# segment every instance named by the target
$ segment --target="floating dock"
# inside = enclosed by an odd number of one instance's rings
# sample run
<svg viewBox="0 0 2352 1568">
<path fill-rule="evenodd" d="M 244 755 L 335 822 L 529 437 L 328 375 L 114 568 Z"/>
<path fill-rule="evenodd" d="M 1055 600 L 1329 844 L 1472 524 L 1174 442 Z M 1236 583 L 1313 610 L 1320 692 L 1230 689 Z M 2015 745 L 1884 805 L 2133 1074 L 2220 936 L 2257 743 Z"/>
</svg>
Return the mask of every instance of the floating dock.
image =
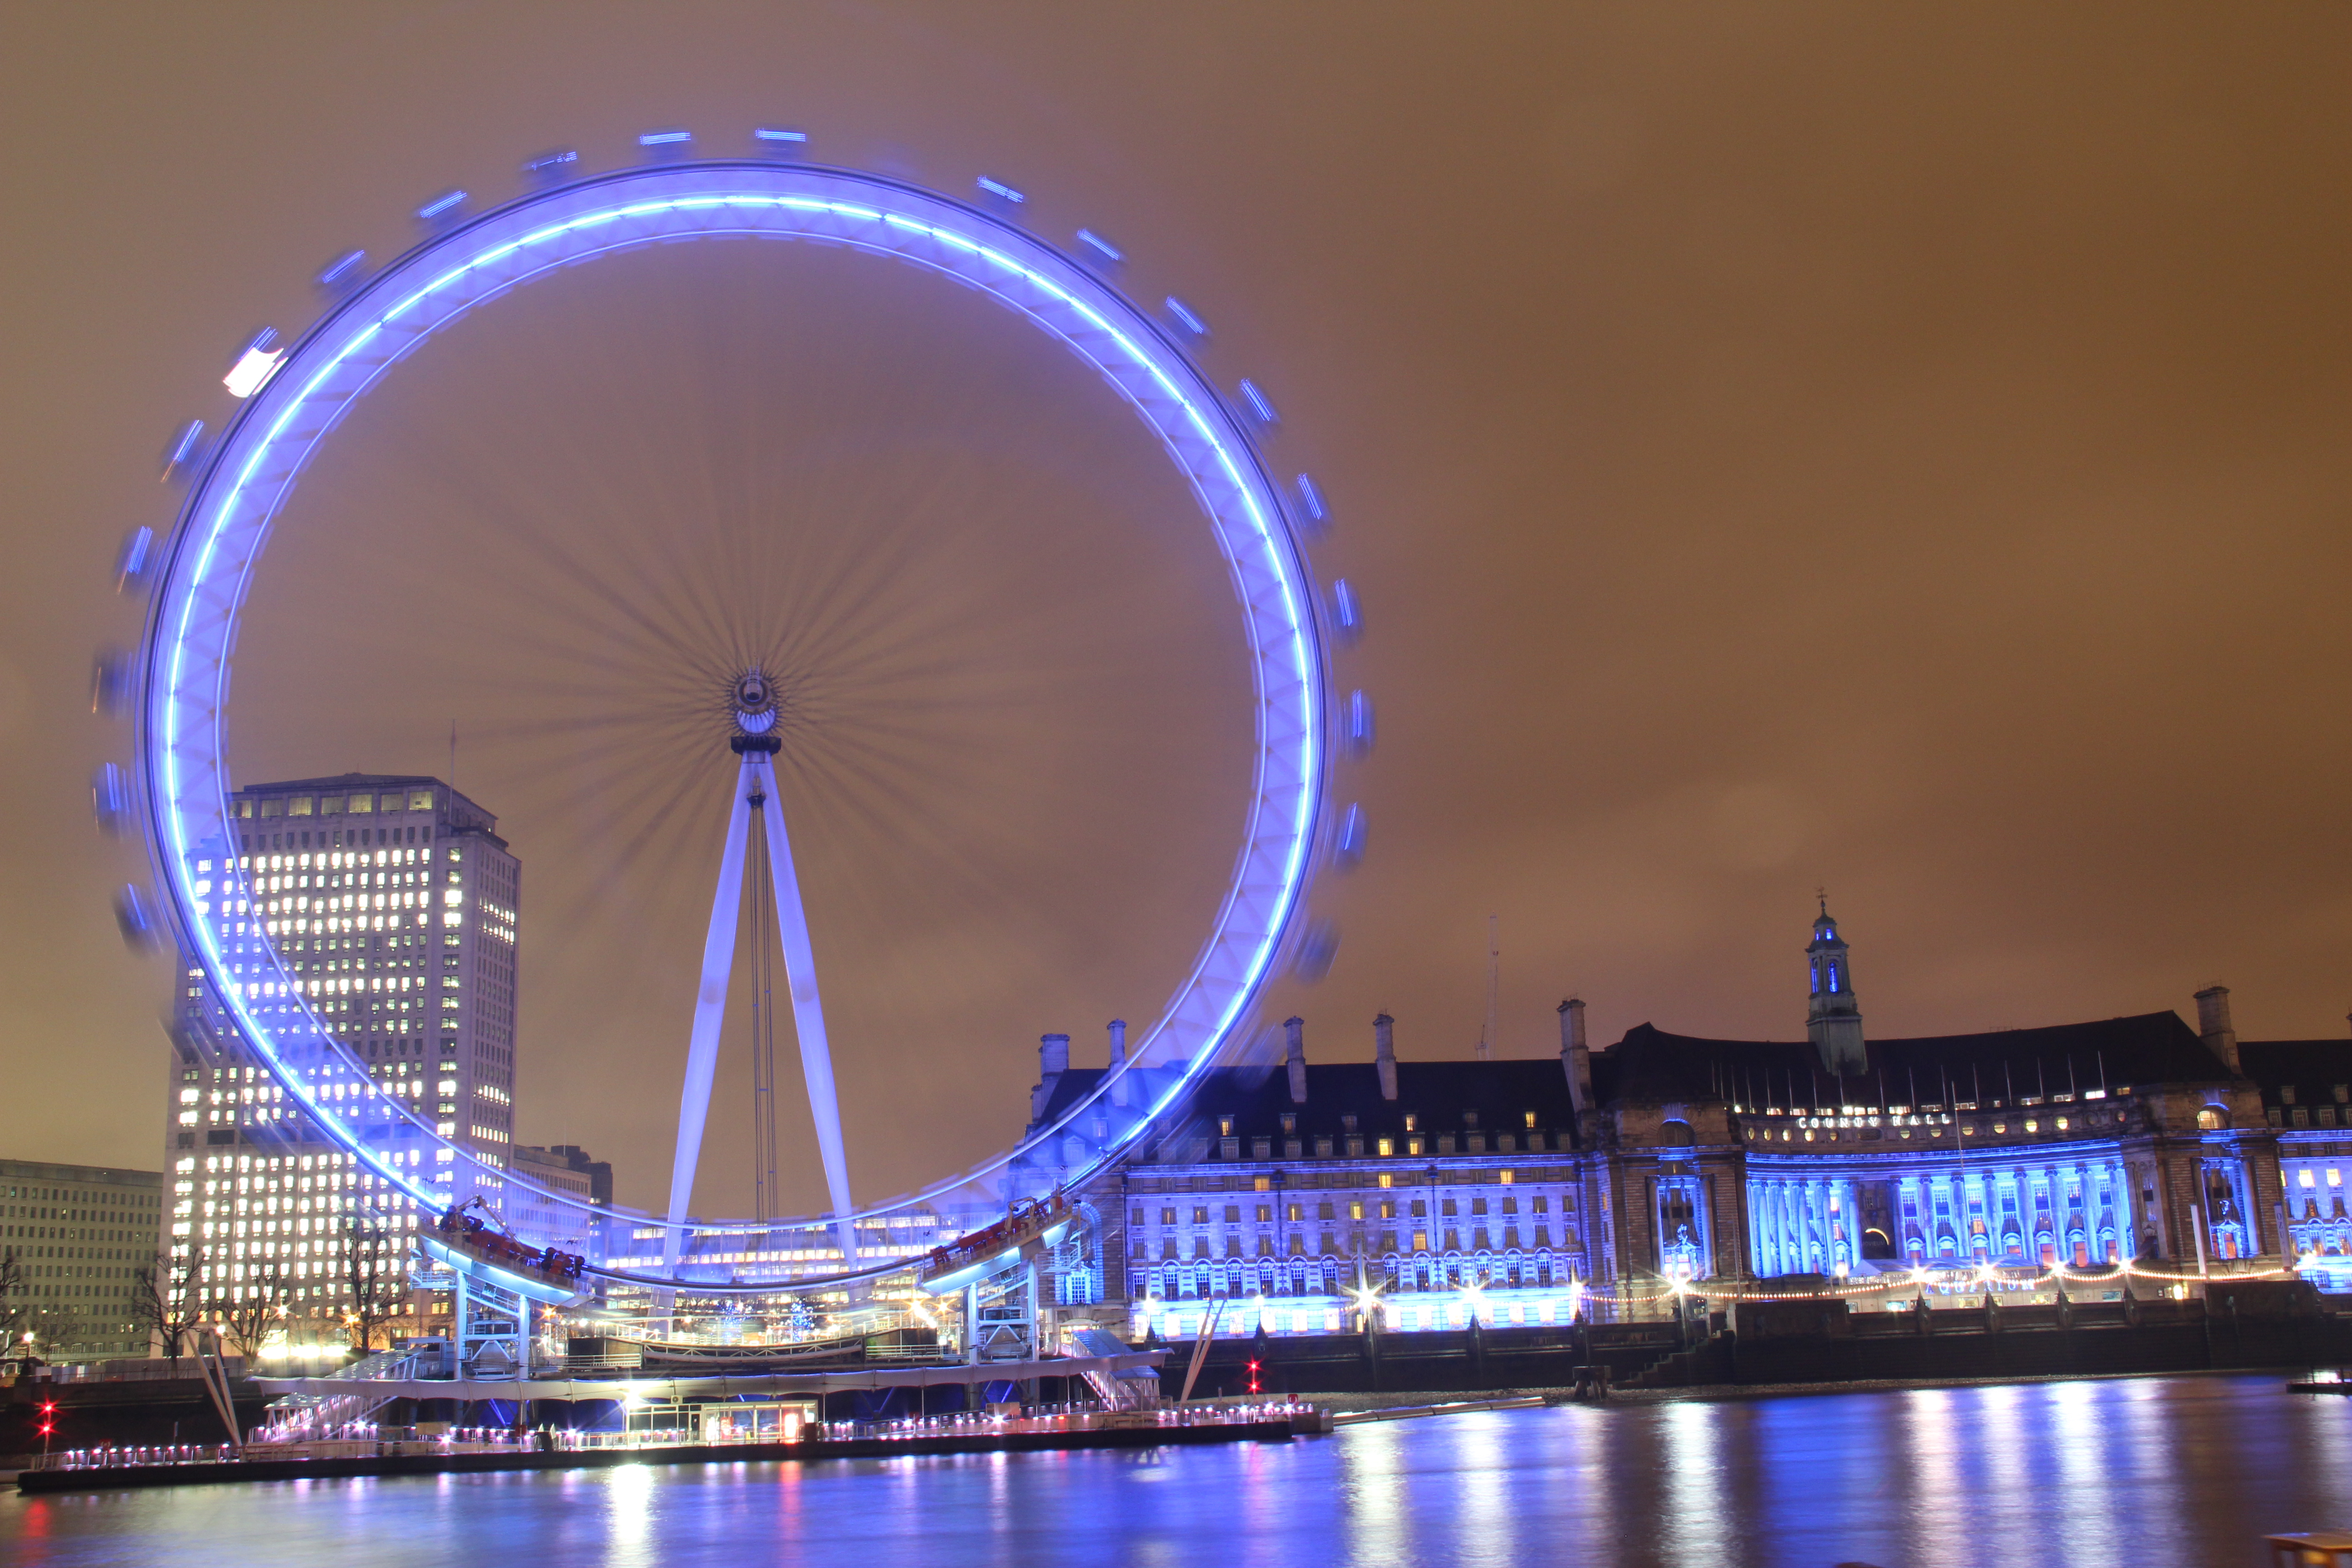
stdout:
<svg viewBox="0 0 2352 1568">
<path fill-rule="evenodd" d="M 758 1444 L 709 1444 L 540 1451 L 520 1447 L 509 1452 L 460 1452 L 131 1466 L 92 1466 L 26 1470 L 16 1477 L 21 1493 L 100 1492 L 128 1489 L 300 1479 L 586 1469 L 637 1465 L 695 1465 L 885 1458 L 1006 1452 L 1125 1449 L 1240 1442 L 1279 1442 L 1328 1429 L 1319 1412 L 1271 1419 L 1044 1430 L 1009 1430 Z"/>
</svg>

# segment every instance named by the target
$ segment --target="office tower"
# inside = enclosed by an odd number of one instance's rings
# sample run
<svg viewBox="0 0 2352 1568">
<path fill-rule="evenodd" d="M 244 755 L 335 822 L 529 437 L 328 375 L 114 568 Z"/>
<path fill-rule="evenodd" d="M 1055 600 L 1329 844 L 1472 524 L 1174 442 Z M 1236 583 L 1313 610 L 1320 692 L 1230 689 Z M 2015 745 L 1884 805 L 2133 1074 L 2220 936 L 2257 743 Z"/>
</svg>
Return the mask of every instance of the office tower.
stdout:
<svg viewBox="0 0 2352 1568">
<path fill-rule="evenodd" d="M 231 796 L 236 863 L 195 867 L 211 883 L 214 924 L 233 981 L 263 989 L 279 983 L 267 952 L 274 947 L 295 992 L 376 1080 L 442 1135 L 504 1168 L 513 1143 L 519 865 L 488 812 L 436 778 L 354 773 L 247 786 Z M 394 1258 L 403 1273 L 417 1208 L 326 1138 L 243 1042 L 220 998 L 209 994 L 199 965 L 185 963 L 176 1011 L 165 1163 L 170 1213 L 163 1245 L 175 1264 L 199 1263 L 215 1290 L 281 1292 L 290 1316 L 331 1316 Z M 464 1201 L 477 1188 L 410 1126 L 392 1118 L 383 1142 L 391 1159 L 437 1184 L 444 1202 Z M 486 1201 L 503 1203 L 496 1184 L 480 1184 Z"/>
</svg>

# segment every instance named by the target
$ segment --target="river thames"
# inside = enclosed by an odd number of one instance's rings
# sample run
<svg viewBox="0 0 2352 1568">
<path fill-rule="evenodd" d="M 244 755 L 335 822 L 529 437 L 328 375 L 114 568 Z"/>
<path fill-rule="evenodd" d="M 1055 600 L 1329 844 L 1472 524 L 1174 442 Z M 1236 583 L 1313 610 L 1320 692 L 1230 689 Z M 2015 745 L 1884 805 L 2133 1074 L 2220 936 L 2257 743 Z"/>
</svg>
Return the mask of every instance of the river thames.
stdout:
<svg viewBox="0 0 2352 1568">
<path fill-rule="evenodd" d="M 548 1568 L 760 1563 L 1265 1565 L 1561 1563 L 1825 1565 L 2226 1564 L 2263 1563 L 2261 1534 L 2352 1523 L 2352 1400 L 2291 1395 L 2268 1376 L 2110 1381 L 1507 1411 L 1355 1426 L 1328 1438 L 1125 1454 L 1056 1454 L 617 1469 L 552 1474 L 280 1483 L 0 1500 L 0 1555 L 25 1568 L 140 1563 L 411 1568 L 466 1561 Z"/>
</svg>

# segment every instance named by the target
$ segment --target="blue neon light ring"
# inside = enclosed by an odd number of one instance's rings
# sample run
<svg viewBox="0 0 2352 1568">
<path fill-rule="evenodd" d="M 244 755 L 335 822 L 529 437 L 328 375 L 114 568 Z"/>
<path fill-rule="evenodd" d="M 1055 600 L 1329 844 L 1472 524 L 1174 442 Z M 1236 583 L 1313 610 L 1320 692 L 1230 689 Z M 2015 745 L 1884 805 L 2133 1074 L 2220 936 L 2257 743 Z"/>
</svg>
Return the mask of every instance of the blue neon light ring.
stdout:
<svg viewBox="0 0 2352 1568">
<path fill-rule="evenodd" d="M 264 946 L 270 979 L 237 982 L 224 961 L 221 941 L 236 921 L 268 919 L 236 868 L 225 728 L 236 619 L 272 524 L 302 470 L 352 403 L 436 331 L 478 305 L 558 268 L 656 243 L 723 236 L 814 241 L 895 259 L 957 279 L 1021 314 L 1095 368 L 1136 410 L 1190 482 L 1233 575 L 1252 663 L 1257 715 L 1254 783 L 1243 850 L 1207 942 L 1161 1016 L 1139 1040 L 1114 1112 L 1109 1083 L 1023 1144 L 959 1175 L 859 1211 L 860 1220 L 922 1205 L 1049 1146 L 1066 1168 L 1094 1169 L 1129 1145 L 1213 1063 L 1247 1017 L 1305 904 L 1332 751 L 1325 647 L 1310 571 L 1280 498 L 1236 413 L 1165 331 L 1086 268 L 1031 235 L 969 205 L 880 175 L 808 164 L 706 162 L 625 170 L 522 197 L 419 245 L 358 288 L 294 343 L 275 374 L 240 409 L 194 476 L 155 581 L 140 668 L 138 754 L 142 803 L 167 916 L 247 1044 L 330 1138 L 396 1188 L 430 1207 L 448 1197 L 434 1171 L 528 1190 L 560 1212 L 633 1218 L 527 1181 L 436 1134 L 428 1121 L 384 1094 L 301 997 L 299 984 Z M 782 1222 L 694 1221 L 691 1234 L 717 1238 L 822 1226 L 828 1219 Z M 688 1262 L 672 1277 L 601 1270 L 618 1278 L 723 1290 L 730 1281 Z M 1098 1135 L 1075 1145 L 1070 1131 L 1089 1110 Z M 864 1268 L 845 1258 L 844 1279 L 897 1267 Z"/>
</svg>

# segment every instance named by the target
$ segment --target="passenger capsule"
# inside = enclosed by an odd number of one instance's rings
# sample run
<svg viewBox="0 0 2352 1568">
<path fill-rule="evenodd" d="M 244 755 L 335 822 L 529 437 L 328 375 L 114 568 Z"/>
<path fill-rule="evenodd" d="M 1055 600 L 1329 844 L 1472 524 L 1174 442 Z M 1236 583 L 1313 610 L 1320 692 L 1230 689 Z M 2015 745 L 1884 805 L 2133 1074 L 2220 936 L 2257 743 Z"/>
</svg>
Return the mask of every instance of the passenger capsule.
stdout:
<svg viewBox="0 0 2352 1568">
<path fill-rule="evenodd" d="M 1327 976 L 1336 957 L 1340 936 L 1338 926 L 1328 919 L 1310 923 L 1301 934 L 1294 952 L 1291 967 L 1294 977 L 1307 984 L 1316 984 Z"/>
<path fill-rule="evenodd" d="M 319 273 L 315 280 L 319 289 L 331 298 L 338 297 L 350 291 L 362 278 L 366 253 L 363 249 L 353 249 L 338 257 Z"/>
<path fill-rule="evenodd" d="M 125 883 L 114 895 L 113 908 L 118 928 L 126 944 L 136 952 L 152 952 L 162 945 L 160 930 L 152 900 L 136 885 Z"/>
<path fill-rule="evenodd" d="M 1375 718 L 1372 701 L 1365 691 L 1358 689 L 1349 694 L 1344 710 L 1342 727 L 1342 741 L 1349 755 L 1360 757 L 1370 752 L 1375 742 Z"/>
<path fill-rule="evenodd" d="M 206 426 L 202 419 L 190 421 L 179 430 L 166 448 L 163 458 L 161 478 L 166 481 L 185 479 L 204 454 Z"/>
<path fill-rule="evenodd" d="M 1171 295 L 1164 300 L 1164 306 L 1171 321 L 1185 332 L 1197 339 L 1207 340 L 1211 335 L 1210 328 L 1200 315 L 1179 298 Z"/>
<path fill-rule="evenodd" d="M 130 710 L 134 686 L 131 662 L 128 654 L 119 649 L 107 649 L 100 652 L 93 661 L 91 697 L 92 711 L 110 718 L 122 717 Z"/>
<path fill-rule="evenodd" d="M 1367 826 L 1364 810 L 1360 804 L 1351 803 L 1346 809 L 1335 839 L 1334 857 L 1337 864 L 1342 870 L 1352 869 L 1361 862 L 1365 851 Z"/>
<path fill-rule="evenodd" d="M 580 156 L 575 149 L 558 149 L 542 153 L 526 161 L 522 165 L 522 172 L 544 187 L 563 184 L 576 174 Z"/>
<path fill-rule="evenodd" d="M 112 763 L 104 763 L 97 769 L 91 779 L 93 815 L 98 826 L 110 837 L 119 837 L 129 824 L 131 812 L 131 798 L 128 777 L 120 766 Z"/>
<path fill-rule="evenodd" d="M 1244 378 L 1239 384 L 1239 392 L 1247 408 L 1262 427 L 1271 429 L 1280 423 L 1278 413 L 1265 394 L 1252 381 Z"/>
<path fill-rule="evenodd" d="M 416 210 L 416 218 L 429 227 L 436 227 L 457 221 L 469 195 L 465 190 L 451 190 L 435 198 Z"/>
<path fill-rule="evenodd" d="M 1340 642 L 1352 644 L 1360 639 L 1362 634 L 1361 612 L 1355 592 L 1346 579 L 1340 578 L 1333 583 L 1329 591 L 1330 617 Z"/>
<path fill-rule="evenodd" d="M 142 526 L 134 529 L 126 536 L 118 552 L 115 572 L 115 583 L 118 594 L 143 594 L 150 588 L 154 540 L 152 528 Z"/>
</svg>

